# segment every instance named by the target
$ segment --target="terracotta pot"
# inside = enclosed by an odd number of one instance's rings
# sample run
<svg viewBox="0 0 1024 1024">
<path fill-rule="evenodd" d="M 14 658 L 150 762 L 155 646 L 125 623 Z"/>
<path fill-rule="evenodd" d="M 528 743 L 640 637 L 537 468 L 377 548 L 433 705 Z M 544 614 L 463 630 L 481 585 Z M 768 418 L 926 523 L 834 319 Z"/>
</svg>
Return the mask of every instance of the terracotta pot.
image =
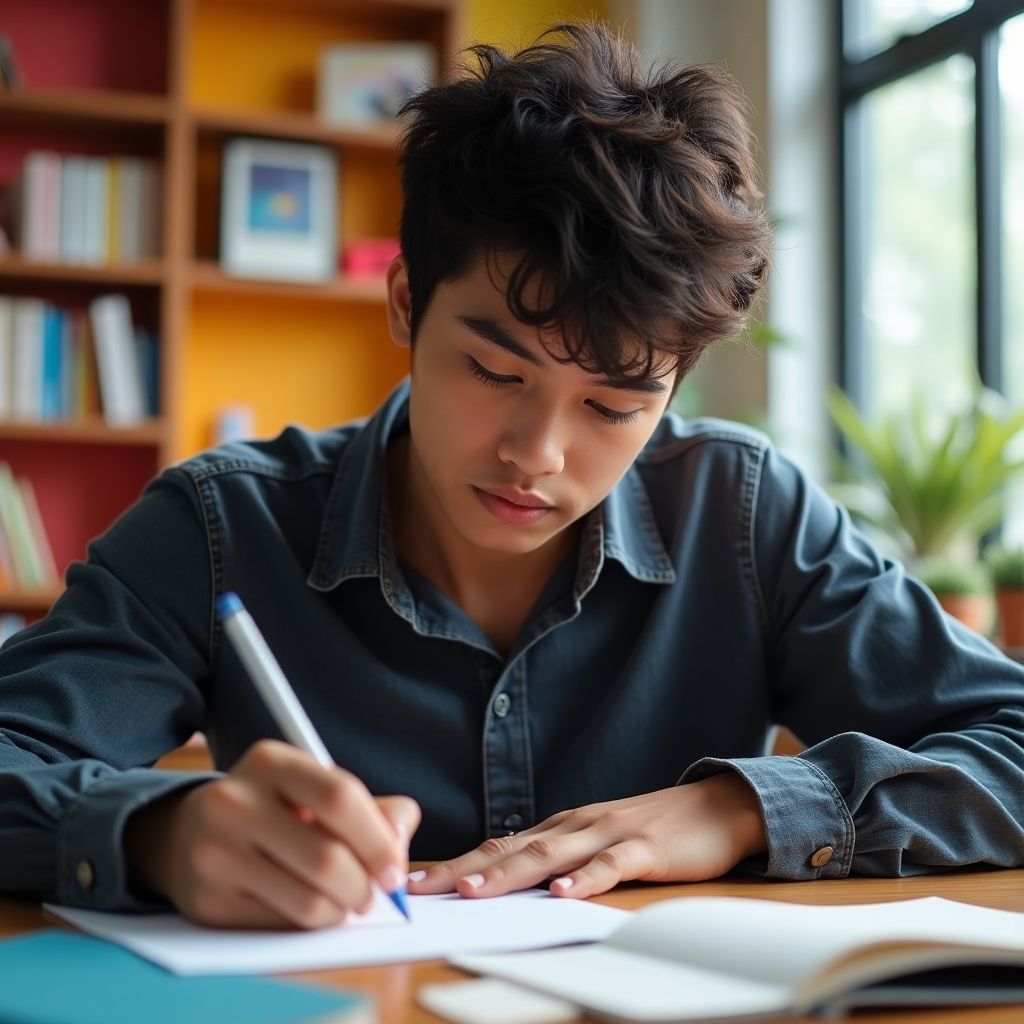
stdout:
<svg viewBox="0 0 1024 1024">
<path fill-rule="evenodd" d="M 1000 641 L 1003 646 L 1009 648 L 1024 648 L 1024 589 L 999 589 L 996 596 L 999 620 Z"/>
<path fill-rule="evenodd" d="M 971 594 L 967 595 L 953 594 L 936 594 L 938 601 L 946 612 L 976 632 L 986 635 L 989 631 L 992 616 L 990 598 L 983 594 Z"/>
</svg>

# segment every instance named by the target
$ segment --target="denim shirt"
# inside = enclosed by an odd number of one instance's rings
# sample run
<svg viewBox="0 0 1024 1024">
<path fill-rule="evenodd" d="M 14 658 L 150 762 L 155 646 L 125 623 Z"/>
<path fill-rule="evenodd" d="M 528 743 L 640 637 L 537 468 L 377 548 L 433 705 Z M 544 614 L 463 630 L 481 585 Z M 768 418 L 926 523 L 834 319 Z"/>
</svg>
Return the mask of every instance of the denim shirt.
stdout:
<svg viewBox="0 0 1024 1024">
<path fill-rule="evenodd" d="M 606 500 L 585 519 L 576 555 L 555 573 L 506 656 L 433 584 L 396 560 L 386 494 L 385 454 L 389 438 L 407 428 L 407 385 L 400 386 L 371 420 L 318 433 L 290 428 L 274 441 L 227 445 L 167 470 L 67 574 L 67 590 L 45 619 L 12 638 L 0 653 L 0 890 L 98 908 L 145 908 L 126 880 L 121 833 L 130 814 L 150 801 L 210 776 L 153 770 L 151 764 L 198 729 L 207 734 L 217 769 L 227 770 L 257 738 L 280 735 L 215 621 L 214 597 L 237 590 L 264 633 L 333 756 L 378 794 L 407 793 L 423 807 L 423 824 L 411 843 L 413 859 L 447 858 L 567 808 L 649 792 L 726 771 L 738 771 L 754 789 L 764 815 L 768 852 L 743 866 L 781 879 L 914 874 L 969 864 L 1024 865 L 1024 670 L 942 613 L 930 593 L 898 565 L 882 558 L 834 503 L 754 431 L 725 422 L 664 417 L 649 443 Z M 810 747 L 799 757 L 766 756 L 766 736 L 774 723 L 786 725 Z"/>
</svg>

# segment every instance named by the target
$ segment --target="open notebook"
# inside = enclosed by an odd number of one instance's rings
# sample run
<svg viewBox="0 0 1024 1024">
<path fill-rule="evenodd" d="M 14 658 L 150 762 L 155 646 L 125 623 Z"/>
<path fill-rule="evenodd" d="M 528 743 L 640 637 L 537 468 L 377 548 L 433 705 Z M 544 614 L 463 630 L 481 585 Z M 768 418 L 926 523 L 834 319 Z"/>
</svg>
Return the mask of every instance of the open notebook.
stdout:
<svg viewBox="0 0 1024 1024">
<path fill-rule="evenodd" d="M 450 962 L 471 972 L 499 977 L 568 1001 L 596 1017 L 617 1021 L 657 1022 L 734 1020 L 746 1017 L 842 1012 L 847 1006 L 942 1005 L 1024 1002 L 1024 915 L 932 898 L 869 905 L 811 906 L 744 898 L 679 898 L 655 904 L 637 912 L 603 941 L 588 946 L 502 955 L 460 955 Z"/>
</svg>

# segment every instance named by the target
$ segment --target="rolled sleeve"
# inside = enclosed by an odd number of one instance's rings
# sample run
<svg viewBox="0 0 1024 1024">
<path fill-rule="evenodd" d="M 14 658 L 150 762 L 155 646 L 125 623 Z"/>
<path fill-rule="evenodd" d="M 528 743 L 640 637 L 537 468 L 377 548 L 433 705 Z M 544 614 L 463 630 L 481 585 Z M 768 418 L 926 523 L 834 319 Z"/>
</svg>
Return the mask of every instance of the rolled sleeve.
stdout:
<svg viewBox="0 0 1024 1024">
<path fill-rule="evenodd" d="M 56 900 L 64 904 L 103 910 L 152 910 L 165 904 L 132 892 L 128 879 L 123 846 L 123 832 L 131 814 L 156 800 L 218 777 L 217 773 L 185 772 L 139 769 L 102 776 L 83 792 L 61 818 L 57 831 Z"/>
<path fill-rule="evenodd" d="M 816 766 L 798 757 L 767 757 L 730 759 L 704 758 L 690 766 L 681 778 L 679 784 L 691 783 L 730 770 L 738 772 L 753 789 L 761 809 L 768 849 L 766 862 L 760 870 L 756 858 L 745 863 L 745 867 L 767 877 L 790 880 L 845 877 L 850 873 L 855 845 L 855 829 L 853 819 L 839 791 L 826 774 Z"/>
</svg>

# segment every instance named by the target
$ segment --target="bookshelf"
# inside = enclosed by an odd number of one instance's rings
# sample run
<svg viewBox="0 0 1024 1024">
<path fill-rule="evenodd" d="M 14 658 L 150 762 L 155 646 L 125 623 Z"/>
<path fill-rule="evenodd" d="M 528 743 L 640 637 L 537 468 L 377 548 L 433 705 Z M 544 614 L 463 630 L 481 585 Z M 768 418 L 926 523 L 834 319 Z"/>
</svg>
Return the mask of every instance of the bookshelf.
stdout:
<svg viewBox="0 0 1024 1024">
<path fill-rule="evenodd" d="M 222 147 L 233 136 L 317 143 L 334 149 L 340 168 L 338 238 L 396 235 L 400 196 L 394 125 L 349 131 L 321 122 L 314 113 L 318 51 L 332 42 L 410 40 L 431 42 L 444 62 L 464 39 L 464 0 L 92 0 L 6 0 L 0 32 L 10 37 L 23 83 L 0 97 L 0 198 L 6 193 L 29 151 L 108 157 L 115 154 L 155 161 L 160 169 L 161 250 L 151 258 L 124 263 L 84 264 L 27 259 L 18 250 L 0 254 L 0 295 L 39 299 L 69 309 L 84 309 L 95 296 L 116 291 L 129 297 L 133 319 L 159 338 L 159 415 L 129 428 L 113 428 L 98 414 L 44 422 L 0 421 L 0 459 L 31 480 L 59 570 L 83 555 L 88 539 L 105 529 L 162 467 L 213 443 L 212 426 L 221 407 L 241 403 L 252 407 L 257 435 L 273 434 L 289 421 L 319 427 L 370 411 L 407 369 L 407 354 L 388 343 L 383 314 L 384 282 L 344 276 L 314 284 L 232 278 L 218 266 Z M 0 590 L 0 612 L 21 611 L 32 617 L 47 610 L 59 589 Z"/>
</svg>

